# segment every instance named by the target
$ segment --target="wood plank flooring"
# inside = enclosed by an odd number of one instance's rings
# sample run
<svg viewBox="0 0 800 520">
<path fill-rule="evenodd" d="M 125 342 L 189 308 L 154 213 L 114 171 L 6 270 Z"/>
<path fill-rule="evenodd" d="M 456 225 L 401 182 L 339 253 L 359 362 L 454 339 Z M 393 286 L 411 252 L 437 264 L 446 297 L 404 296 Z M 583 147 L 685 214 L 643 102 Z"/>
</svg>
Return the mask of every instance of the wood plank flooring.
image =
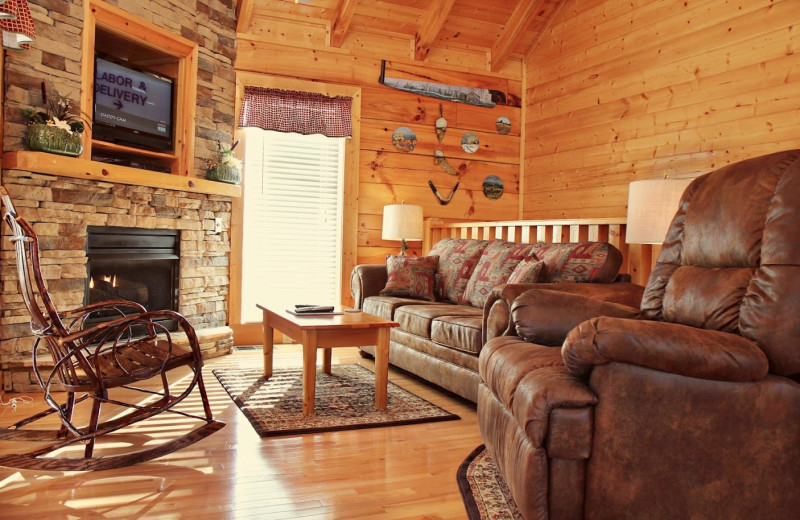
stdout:
<svg viewBox="0 0 800 520">
<path fill-rule="evenodd" d="M 475 405 L 429 385 L 392 367 L 389 380 L 460 416 L 462 420 L 414 425 L 260 439 L 210 371 L 219 366 L 262 367 L 261 350 L 236 351 L 231 355 L 207 361 L 204 376 L 215 417 L 228 423 L 223 430 L 181 451 L 151 462 L 126 468 L 97 472 L 35 472 L 0 468 L 0 518 L 96 519 L 206 519 L 466 519 L 455 477 L 459 464 L 481 441 L 478 430 Z M 9 406 L 0 407 L 0 424 L 7 425 L 43 407 L 40 395 L 33 395 L 34 403 L 18 405 L 16 412 Z M 275 367 L 300 366 L 302 355 L 298 345 L 276 345 Z M 372 368 L 372 361 L 361 358 L 354 347 L 333 349 L 333 363 L 359 363 Z M 171 428 L 168 418 L 143 433 L 155 437 Z M 0 450 L 7 451 L 12 443 L 1 443 Z M 6 401 L 17 394 L 5 394 Z"/>
</svg>

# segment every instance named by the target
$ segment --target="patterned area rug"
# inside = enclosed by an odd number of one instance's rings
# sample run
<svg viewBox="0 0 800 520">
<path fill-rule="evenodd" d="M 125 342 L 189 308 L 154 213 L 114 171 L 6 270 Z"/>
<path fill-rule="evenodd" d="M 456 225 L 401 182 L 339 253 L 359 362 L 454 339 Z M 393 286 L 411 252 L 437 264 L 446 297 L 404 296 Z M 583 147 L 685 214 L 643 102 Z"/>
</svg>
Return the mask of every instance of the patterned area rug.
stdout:
<svg viewBox="0 0 800 520">
<path fill-rule="evenodd" d="M 262 378 L 262 369 L 247 369 L 225 368 L 214 370 L 214 374 L 257 431 L 262 437 L 293 434 L 377 427 L 459 419 L 461 418 L 401 388 L 390 381 L 388 385 L 388 406 L 386 410 L 375 410 L 375 385 L 373 372 L 357 364 L 333 365 L 331 376 L 318 371 L 316 377 L 315 416 L 307 417 L 302 415 L 302 368 L 276 369 L 269 381 Z"/>
<path fill-rule="evenodd" d="M 481 445 L 472 452 L 459 467 L 457 474 L 458 485 L 470 520 L 523 520 L 519 512 L 507 486 L 501 475 L 497 471 L 496 466 L 485 450 L 485 446 Z"/>
</svg>

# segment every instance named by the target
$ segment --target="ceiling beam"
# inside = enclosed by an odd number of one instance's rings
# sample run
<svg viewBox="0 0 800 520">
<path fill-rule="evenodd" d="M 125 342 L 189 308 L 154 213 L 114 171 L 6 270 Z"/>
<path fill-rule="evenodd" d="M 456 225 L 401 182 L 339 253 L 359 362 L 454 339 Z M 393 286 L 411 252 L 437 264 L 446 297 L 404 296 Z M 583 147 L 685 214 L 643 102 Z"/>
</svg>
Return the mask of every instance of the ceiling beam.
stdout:
<svg viewBox="0 0 800 520">
<path fill-rule="evenodd" d="M 420 22 L 420 26 L 415 36 L 415 43 L 414 58 L 421 61 L 426 58 L 445 21 L 453 7 L 455 0 L 431 0 L 428 10 Z"/>
<path fill-rule="evenodd" d="M 253 11 L 255 0 L 238 0 L 236 7 L 236 15 L 237 19 L 236 32 L 247 32 L 252 20 Z"/>
<path fill-rule="evenodd" d="M 503 27 L 491 50 L 491 70 L 496 73 L 505 65 L 511 53 L 512 48 L 520 34 L 525 30 L 545 4 L 547 0 L 520 0 L 517 4 L 508 21 Z"/>
<path fill-rule="evenodd" d="M 342 45 L 351 22 L 359 0 L 338 0 L 331 24 L 331 30 L 330 45 L 338 48 Z"/>
</svg>

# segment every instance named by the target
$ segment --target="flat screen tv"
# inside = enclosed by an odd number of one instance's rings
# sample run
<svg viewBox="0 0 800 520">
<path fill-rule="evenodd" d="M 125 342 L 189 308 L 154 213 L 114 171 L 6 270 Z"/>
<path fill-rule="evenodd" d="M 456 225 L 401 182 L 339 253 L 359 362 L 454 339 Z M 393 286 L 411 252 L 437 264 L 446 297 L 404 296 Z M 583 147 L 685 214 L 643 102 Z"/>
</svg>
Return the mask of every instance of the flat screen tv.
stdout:
<svg viewBox="0 0 800 520">
<path fill-rule="evenodd" d="M 95 62 L 94 107 L 92 132 L 93 138 L 156 151 L 173 149 L 173 80 L 129 67 L 96 55 Z"/>
</svg>

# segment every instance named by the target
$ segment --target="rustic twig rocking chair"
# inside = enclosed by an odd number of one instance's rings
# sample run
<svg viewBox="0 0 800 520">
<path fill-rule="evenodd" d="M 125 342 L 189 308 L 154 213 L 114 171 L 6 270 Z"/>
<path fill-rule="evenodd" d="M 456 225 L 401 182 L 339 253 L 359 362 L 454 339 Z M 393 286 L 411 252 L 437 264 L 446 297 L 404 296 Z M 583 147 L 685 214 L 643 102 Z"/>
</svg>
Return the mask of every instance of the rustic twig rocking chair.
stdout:
<svg viewBox="0 0 800 520">
<path fill-rule="evenodd" d="M 18 441 L 37 442 L 37 447 L 24 453 L 0 455 L 0 466 L 57 471 L 109 469 L 143 462 L 183 448 L 224 427 L 224 423 L 213 420 L 202 377 L 203 362 L 195 330 L 184 317 L 173 311 L 147 311 L 141 304 L 123 300 L 105 301 L 63 313 L 58 312 L 48 292 L 41 272 L 37 237 L 29 223 L 18 216 L 5 188 L 0 187 L 5 221 L 11 229 L 11 240 L 15 248 L 20 291 L 31 318 L 30 326 L 37 339 L 33 352 L 34 373 L 44 392 L 44 399 L 51 408 L 0 430 L 0 441 Z M 163 412 L 170 412 L 201 423 L 189 432 L 157 445 L 120 452 L 117 446 L 109 448 L 108 454 L 94 456 L 95 441 L 106 435 L 154 416 Z M 203 416 L 176 410 L 174 406 L 189 396 L 196 387 L 202 402 Z M 188 337 L 189 347 L 176 346 L 169 331 L 155 319 L 174 319 Z M 25 428 L 30 424 L 56 413 L 62 425 L 51 430 Z M 76 405 L 88 399 L 84 406 L 91 405 L 87 424 L 76 424 Z M 136 387 L 141 381 L 159 377 L 164 391 L 153 391 Z M 87 321 L 101 311 L 111 311 L 120 317 L 94 325 Z M 52 357 L 52 362 L 37 358 L 37 347 L 43 341 Z M 68 453 L 82 443 L 83 457 L 70 457 Z M 54 393 L 65 391 L 64 403 L 57 402 Z M 117 389 L 112 399 L 108 391 Z M 135 312 L 125 316 L 123 309 Z"/>
</svg>

